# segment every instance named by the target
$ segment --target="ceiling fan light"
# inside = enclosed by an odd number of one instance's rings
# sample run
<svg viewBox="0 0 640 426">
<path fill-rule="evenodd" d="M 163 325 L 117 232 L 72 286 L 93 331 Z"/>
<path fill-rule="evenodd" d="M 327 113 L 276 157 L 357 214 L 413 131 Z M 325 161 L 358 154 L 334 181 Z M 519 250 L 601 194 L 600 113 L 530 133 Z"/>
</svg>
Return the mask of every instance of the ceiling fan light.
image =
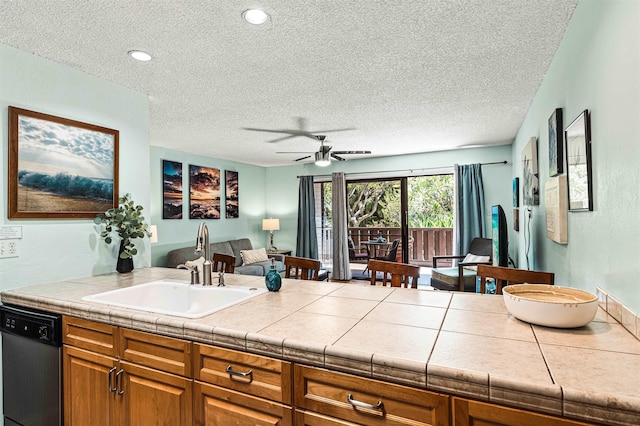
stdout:
<svg viewBox="0 0 640 426">
<path fill-rule="evenodd" d="M 315 155 L 315 165 L 319 166 L 320 167 L 324 167 L 329 166 L 331 161 L 329 152 L 316 152 Z"/>
</svg>

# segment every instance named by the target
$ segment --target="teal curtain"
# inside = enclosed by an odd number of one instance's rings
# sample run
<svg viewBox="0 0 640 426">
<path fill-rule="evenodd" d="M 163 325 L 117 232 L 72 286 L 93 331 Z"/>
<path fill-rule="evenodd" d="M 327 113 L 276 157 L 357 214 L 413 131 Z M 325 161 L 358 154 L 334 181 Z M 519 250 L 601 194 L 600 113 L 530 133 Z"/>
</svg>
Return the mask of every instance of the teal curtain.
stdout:
<svg viewBox="0 0 640 426">
<path fill-rule="evenodd" d="M 484 194 L 481 164 L 472 164 L 468 165 L 456 165 L 457 201 L 456 224 L 456 254 L 463 255 L 467 254 L 472 239 L 478 237 L 486 237 L 486 230 L 484 214 Z"/>
<path fill-rule="evenodd" d="M 318 259 L 318 245 L 316 229 L 315 212 L 315 204 L 313 176 L 301 176 L 299 183 L 299 194 L 298 217 L 297 233 L 296 252 L 296 256 L 314 259 Z"/>
</svg>

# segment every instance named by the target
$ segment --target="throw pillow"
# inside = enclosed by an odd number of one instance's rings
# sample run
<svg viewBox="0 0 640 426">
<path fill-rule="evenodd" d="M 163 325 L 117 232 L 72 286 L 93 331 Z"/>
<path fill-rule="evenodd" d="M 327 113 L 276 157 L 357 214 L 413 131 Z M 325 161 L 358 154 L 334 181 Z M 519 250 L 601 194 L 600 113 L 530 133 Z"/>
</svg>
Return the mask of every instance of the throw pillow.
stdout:
<svg viewBox="0 0 640 426">
<path fill-rule="evenodd" d="M 254 250 L 241 250 L 240 253 L 243 260 L 243 265 L 246 265 L 259 262 L 267 261 L 269 260 L 265 248 L 262 248 Z"/>
<path fill-rule="evenodd" d="M 476 255 L 469 253 L 469 255 L 468 253 L 462 262 L 463 263 L 485 263 L 490 261 L 490 256 L 482 256 Z"/>
<path fill-rule="evenodd" d="M 205 260 L 205 258 L 201 256 L 200 258 L 194 260 L 186 261 L 185 264 L 188 268 L 189 267 L 197 266 L 197 270 L 201 272 L 203 271 L 203 264 Z"/>
</svg>

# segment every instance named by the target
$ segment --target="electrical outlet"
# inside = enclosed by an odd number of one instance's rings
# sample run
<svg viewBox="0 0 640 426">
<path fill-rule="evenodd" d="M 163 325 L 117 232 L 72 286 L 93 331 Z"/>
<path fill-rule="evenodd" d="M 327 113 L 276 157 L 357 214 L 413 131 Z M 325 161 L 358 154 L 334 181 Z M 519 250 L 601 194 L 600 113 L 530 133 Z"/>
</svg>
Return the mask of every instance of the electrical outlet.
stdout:
<svg viewBox="0 0 640 426">
<path fill-rule="evenodd" d="M 0 240 L 0 258 L 6 258 L 19 257 L 19 239 L 10 239 L 8 240 Z"/>
</svg>

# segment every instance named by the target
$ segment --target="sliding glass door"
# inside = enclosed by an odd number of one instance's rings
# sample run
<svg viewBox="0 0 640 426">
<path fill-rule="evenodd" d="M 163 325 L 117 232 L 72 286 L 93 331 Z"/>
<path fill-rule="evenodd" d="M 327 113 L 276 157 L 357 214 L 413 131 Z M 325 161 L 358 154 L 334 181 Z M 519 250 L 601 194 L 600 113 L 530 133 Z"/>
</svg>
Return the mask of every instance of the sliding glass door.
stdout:
<svg viewBox="0 0 640 426">
<path fill-rule="evenodd" d="M 368 250 L 369 255 L 381 257 L 387 255 L 390 260 L 422 266 L 430 267 L 434 255 L 453 254 L 453 226 L 454 216 L 453 193 L 453 174 L 375 179 L 351 179 L 347 181 L 348 215 L 348 223 L 349 233 L 358 252 Z M 324 265 L 332 265 L 332 239 L 331 182 L 315 183 L 316 203 L 316 216 L 319 258 Z M 397 249 L 390 253 L 390 248 L 397 239 Z M 363 263 L 362 257 L 358 260 Z"/>
</svg>

